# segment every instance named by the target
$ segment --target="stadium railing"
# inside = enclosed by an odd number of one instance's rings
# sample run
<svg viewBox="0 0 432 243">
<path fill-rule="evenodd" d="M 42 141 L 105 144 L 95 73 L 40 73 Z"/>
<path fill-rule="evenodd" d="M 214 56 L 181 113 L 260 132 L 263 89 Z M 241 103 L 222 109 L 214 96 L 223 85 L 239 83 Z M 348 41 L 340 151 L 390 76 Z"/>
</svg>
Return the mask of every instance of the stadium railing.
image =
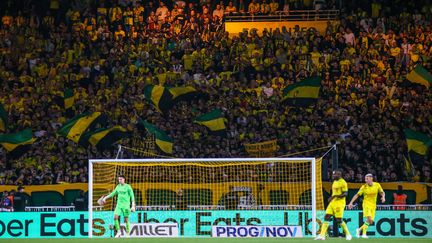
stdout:
<svg viewBox="0 0 432 243">
<path fill-rule="evenodd" d="M 377 205 L 377 206 L 376 210 L 383 211 L 432 211 L 432 204 L 418 204 L 416 205 Z M 360 205 L 357 204 L 353 206 L 353 207 L 351 210 L 361 210 Z M 349 206 L 346 206 L 346 210 L 350 210 L 348 207 Z"/>
<path fill-rule="evenodd" d="M 402 210 L 409 211 L 432 211 L 432 204 L 420 204 L 418 205 L 377 205 L 377 210 L 385 211 L 386 210 Z"/>
<path fill-rule="evenodd" d="M 240 206 L 236 207 L 240 210 L 310 210 L 312 206 L 308 205 L 278 205 Z M 396 210 L 405 211 L 432 211 L 432 204 L 420 204 L 416 205 L 377 205 L 377 210 L 384 211 Z M 25 210 L 27 212 L 34 212 L 57 211 L 75 211 L 75 206 L 44 206 L 42 207 L 26 207 Z M 152 206 L 138 206 L 135 208 L 139 211 L 163 211 L 176 210 L 176 205 L 154 205 Z M 210 205 L 188 205 L 187 208 L 189 210 L 225 210 L 225 206 L 220 205 L 216 206 Z M 350 209 L 346 205 L 346 210 L 360 210 L 360 205 L 356 204 Z M 95 211 L 100 211 L 103 209 L 102 206 L 94 206 L 93 209 Z"/>
<path fill-rule="evenodd" d="M 75 211 L 75 206 L 27 206 L 29 207 L 25 207 L 25 211 L 28 212 L 50 212 L 69 211 Z"/>
<path fill-rule="evenodd" d="M 139 211 L 165 211 L 174 210 L 176 209 L 175 205 L 168 206 L 166 205 L 155 205 L 151 206 L 136 206 L 136 210 Z M 93 210 L 96 211 L 103 211 L 103 206 L 93 206 Z"/>
<path fill-rule="evenodd" d="M 339 15 L 339 10 L 322 10 L 318 11 L 312 10 L 293 10 L 289 11 L 277 11 L 273 14 L 267 15 L 251 15 L 246 13 L 245 15 L 236 15 L 238 14 L 230 15 L 225 15 L 225 22 L 248 22 L 271 21 L 304 21 L 327 20 L 334 20 L 338 19 Z"/>
<path fill-rule="evenodd" d="M 242 210 L 311 210 L 311 205 L 261 205 L 242 206 L 238 205 L 237 209 Z M 416 205 L 377 205 L 377 210 L 383 211 L 390 210 L 413 211 L 432 211 L 432 204 L 420 204 Z M 176 205 L 154 205 L 152 206 L 138 206 L 135 208 L 139 211 L 165 211 L 176 210 Z M 26 207 L 26 211 L 73 211 L 75 210 L 73 206 L 69 207 Z M 188 205 L 186 210 L 225 210 L 225 206 L 221 205 L 216 206 L 210 205 Z M 99 206 L 94 206 L 93 209 L 95 211 L 101 211 L 103 207 Z M 360 205 L 356 204 L 351 210 L 357 210 L 361 210 Z M 350 210 L 348 206 L 346 206 L 346 210 Z"/>
</svg>

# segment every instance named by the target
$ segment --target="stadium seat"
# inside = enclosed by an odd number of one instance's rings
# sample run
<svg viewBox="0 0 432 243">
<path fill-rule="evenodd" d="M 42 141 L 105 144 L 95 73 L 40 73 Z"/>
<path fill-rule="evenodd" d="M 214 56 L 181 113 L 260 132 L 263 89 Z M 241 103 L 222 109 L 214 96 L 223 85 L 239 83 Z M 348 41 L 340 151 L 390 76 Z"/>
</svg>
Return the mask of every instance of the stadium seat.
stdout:
<svg viewBox="0 0 432 243">
<path fill-rule="evenodd" d="M 32 192 L 31 195 L 31 201 L 32 206 L 64 206 L 64 199 L 60 192 L 54 191 L 40 191 L 38 192 Z"/>
</svg>

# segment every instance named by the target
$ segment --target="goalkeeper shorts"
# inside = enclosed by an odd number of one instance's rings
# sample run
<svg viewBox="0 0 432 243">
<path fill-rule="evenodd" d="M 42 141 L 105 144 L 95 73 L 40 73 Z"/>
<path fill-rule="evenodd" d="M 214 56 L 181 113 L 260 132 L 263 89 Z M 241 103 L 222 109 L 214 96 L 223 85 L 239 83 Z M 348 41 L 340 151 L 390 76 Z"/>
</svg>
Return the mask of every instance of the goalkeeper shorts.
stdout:
<svg viewBox="0 0 432 243">
<path fill-rule="evenodd" d="M 129 217 L 129 216 L 131 212 L 131 211 L 130 207 L 122 207 L 116 206 L 114 213 L 114 215 L 117 215 L 125 217 Z"/>
</svg>

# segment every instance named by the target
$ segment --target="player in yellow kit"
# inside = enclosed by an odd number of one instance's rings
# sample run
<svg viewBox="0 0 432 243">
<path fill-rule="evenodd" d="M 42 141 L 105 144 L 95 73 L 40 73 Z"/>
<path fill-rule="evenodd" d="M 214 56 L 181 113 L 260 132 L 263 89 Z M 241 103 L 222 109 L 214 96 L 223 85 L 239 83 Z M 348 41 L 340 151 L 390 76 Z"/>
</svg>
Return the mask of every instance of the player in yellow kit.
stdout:
<svg viewBox="0 0 432 243">
<path fill-rule="evenodd" d="M 329 203 L 328 207 L 327 207 L 323 225 L 322 226 L 320 235 L 315 238 L 315 240 L 325 240 L 326 233 L 330 222 L 332 217 L 334 217 L 343 230 L 346 236 L 346 240 L 351 240 L 352 236 L 348 230 L 346 223 L 342 220 L 344 211 L 346 204 L 346 197 L 348 193 L 348 187 L 346 181 L 342 178 L 342 174 L 340 170 L 335 170 L 333 173 L 332 196 L 328 199 Z"/>
<path fill-rule="evenodd" d="M 380 184 L 376 182 L 373 182 L 373 175 L 368 173 L 365 177 L 366 184 L 361 187 L 356 195 L 353 197 L 348 206 L 351 210 L 355 201 L 359 196 L 363 196 L 363 217 L 367 218 L 362 226 L 356 230 L 356 235 L 359 239 L 361 231 L 362 231 L 362 238 L 367 238 L 367 228 L 373 223 L 375 215 L 376 207 L 377 195 L 380 194 L 381 198 L 381 202 L 384 203 L 385 201 L 385 194 Z"/>
</svg>

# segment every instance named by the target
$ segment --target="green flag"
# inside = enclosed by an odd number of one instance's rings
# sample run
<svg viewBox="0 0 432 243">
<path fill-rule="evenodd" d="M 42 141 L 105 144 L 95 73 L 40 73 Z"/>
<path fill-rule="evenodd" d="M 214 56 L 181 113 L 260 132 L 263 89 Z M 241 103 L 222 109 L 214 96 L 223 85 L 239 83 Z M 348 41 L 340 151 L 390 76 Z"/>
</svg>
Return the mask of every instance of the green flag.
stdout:
<svg viewBox="0 0 432 243">
<path fill-rule="evenodd" d="M 183 100 L 192 100 L 204 96 L 204 93 L 197 91 L 194 87 L 190 86 L 181 86 L 177 87 L 173 87 L 167 88 L 170 93 L 171 93 L 173 101 L 176 103 Z"/>
<path fill-rule="evenodd" d="M 144 95 L 145 97 L 159 112 L 164 113 L 171 109 L 174 103 L 172 94 L 168 91 L 168 89 L 163 86 L 157 85 L 148 85 L 144 87 Z"/>
<path fill-rule="evenodd" d="M 159 129 L 152 124 L 144 120 L 140 120 L 139 123 L 141 125 L 146 129 L 148 133 L 152 134 L 155 136 L 156 144 L 161 151 L 167 154 L 172 154 L 173 152 L 173 140 L 163 131 Z"/>
<path fill-rule="evenodd" d="M 172 87 L 168 88 L 168 91 L 172 94 L 173 98 L 173 99 L 177 99 L 182 96 L 191 94 L 197 92 L 196 89 L 191 86 L 181 86 L 179 87 Z"/>
<path fill-rule="evenodd" d="M 129 133 L 126 129 L 121 126 L 113 126 L 115 127 L 107 128 L 100 128 L 93 131 L 88 132 L 83 135 L 82 141 L 100 149 L 108 148 L 109 147 L 116 142 L 124 138 L 125 138 L 129 137 Z"/>
<path fill-rule="evenodd" d="M 2 104 L 0 104 L 0 131 L 1 131 L 5 132 L 8 126 L 8 115 Z"/>
<path fill-rule="evenodd" d="M 30 129 L 25 129 L 25 130 L 15 133 L 8 134 L 4 134 L 0 135 L 0 144 L 9 152 L 14 150 L 20 146 L 32 144 L 37 140 L 33 137 L 32 130 Z"/>
<path fill-rule="evenodd" d="M 417 132 L 410 129 L 405 129 L 404 131 L 406 139 L 408 150 L 408 152 L 412 151 L 418 154 L 422 155 L 426 155 L 428 147 L 432 145 L 432 138 L 428 137 L 427 135 L 420 132 Z"/>
<path fill-rule="evenodd" d="M 432 82 L 432 76 L 430 72 L 429 72 L 423 67 L 419 64 L 407 75 L 407 79 L 411 82 L 420 84 L 425 86 L 428 88 L 431 86 Z"/>
<path fill-rule="evenodd" d="M 67 88 L 66 90 L 65 88 L 64 95 L 64 108 L 67 109 L 71 108 L 74 104 L 75 103 L 73 90 L 69 88 Z"/>
<path fill-rule="evenodd" d="M 308 106 L 314 103 L 319 97 L 320 86 L 321 78 L 317 76 L 313 77 L 304 79 L 304 80 L 288 86 L 284 89 L 282 102 L 295 106 Z"/>
<path fill-rule="evenodd" d="M 100 123 L 104 123 L 106 121 L 106 117 L 100 112 L 94 112 L 90 114 L 84 114 L 78 115 L 73 118 L 65 123 L 58 131 L 58 134 L 68 138 L 77 143 L 79 143 L 82 136 L 88 128 Z"/>
<path fill-rule="evenodd" d="M 414 172 L 414 167 L 410 157 L 409 156 L 408 154 L 408 158 L 404 156 L 403 155 L 404 159 L 404 169 L 406 173 L 409 177 L 413 177 L 415 173 Z"/>
<path fill-rule="evenodd" d="M 222 115 L 222 113 L 220 109 L 215 109 L 205 114 L 198 117 L 194 120 L 194 122 L 205 126 L 210 130 L 210 134 L 217 135 L 222 135 L 222 136 L 226 135 L 226 128 L 225 124 L 226 120 Z"/>
</svg>

